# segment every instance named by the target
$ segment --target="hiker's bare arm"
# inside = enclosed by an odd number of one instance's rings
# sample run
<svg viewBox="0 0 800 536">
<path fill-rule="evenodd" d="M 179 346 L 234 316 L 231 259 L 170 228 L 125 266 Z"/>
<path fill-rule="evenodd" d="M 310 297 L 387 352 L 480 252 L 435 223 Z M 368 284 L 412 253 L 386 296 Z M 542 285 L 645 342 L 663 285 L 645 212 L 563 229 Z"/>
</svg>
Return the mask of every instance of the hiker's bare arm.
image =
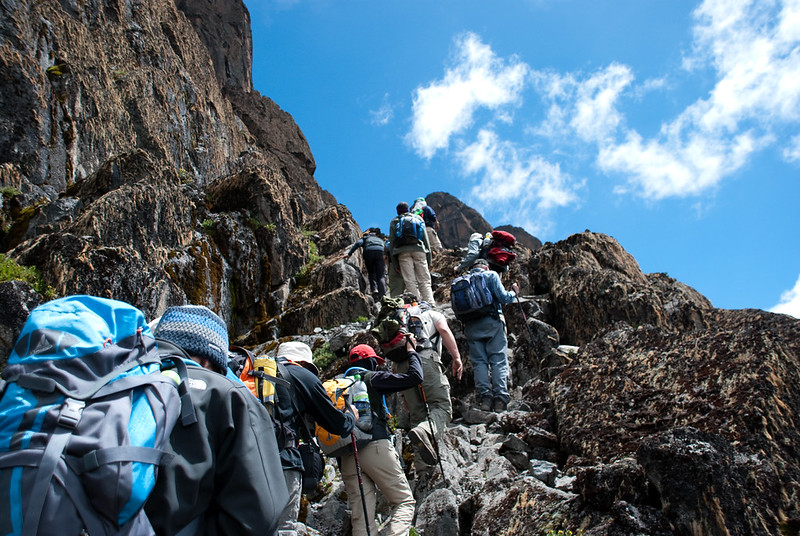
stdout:
<svg viewBox="0 0 800 536">
<path fill-rule="evenodd" d="M 460 381 L 463 371 L 463 365 L 455 338 L 445 318 L 442 318 L 436 322 L 435 326 L 441 337 L 444 345 L 447 350 L 453 358 L 452 367 L 453 376 Z"/>
</svg>

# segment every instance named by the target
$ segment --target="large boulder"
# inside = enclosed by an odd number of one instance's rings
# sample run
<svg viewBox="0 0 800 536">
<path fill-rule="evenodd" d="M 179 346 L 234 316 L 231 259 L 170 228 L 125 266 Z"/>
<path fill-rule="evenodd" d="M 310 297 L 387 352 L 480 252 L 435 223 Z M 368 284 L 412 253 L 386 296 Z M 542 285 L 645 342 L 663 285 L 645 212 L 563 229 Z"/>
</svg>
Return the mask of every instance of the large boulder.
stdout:
<svg viewBox="0 0 800 536">
<path fill-rule="evenodd" d="M 713 308 L 708 300 L 686 285 L 678 284 L 665 276 L 649 277 L 642 273 L 636 260 L 610 236 L 588 232 L 573 235 L 556 243 L 547 243 L 532 255 L 527 269 L 534 294 L 548 294 L 552 307 L 552 316 L 549 321 L 558 331 L 562 343 L 579 346 L 589 341 L 598 332 L 617 321 L 623 321 L 633 326 L 648 324 L 667 329 L 690 329 L 703 326 L 703 313 Z"/>
</svg>

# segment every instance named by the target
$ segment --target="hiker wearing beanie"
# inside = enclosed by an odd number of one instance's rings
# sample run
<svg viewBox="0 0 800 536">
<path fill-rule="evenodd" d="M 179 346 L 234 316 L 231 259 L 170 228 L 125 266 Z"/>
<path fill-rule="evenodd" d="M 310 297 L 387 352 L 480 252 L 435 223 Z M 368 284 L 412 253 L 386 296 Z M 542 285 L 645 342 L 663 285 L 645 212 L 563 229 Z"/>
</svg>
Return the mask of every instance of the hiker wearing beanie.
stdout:
<svg viewBox="0 0 800 536">
<path fill-rule="evenodd" d="M 500 412 L 505 411 L 510 398 L 507 386 L 507 382 L 509 370 L 507 356 L 507 338 L 504 318 L 501 305 L 512 302 L 520 290 L 516 283 L 512 284 L 512 291 L 506 291 L 497 273 L 489 269 L 489 263 L 484 259 L 477 259 L 469 273 L 476 273 L 483 277 L 487 288 L 491 291 L 493 309 L 492 313 L 475 319 L 464 322 L 464 333 L 467 339 L 470 359 L 472 363 L 477 402 L 482 410 Z"/>
<path fill-rule="evenodd" d="M 431 249 L 424 222 L 421 217 L 409 212 L 407 203 L 401 202 L 396 206 L 397 216 L 391 222 L 389 228 L 390 252 L 393 264 L 396 260 L 404 282 L 405 291 L 420 298 L 435 307 L 435 303 L 431 283 L 429 267 L 432 261 Z"/>
<path fill-rule="evenodd" d="M 375 519 L 376 494 L 379 490 L 391 507 L 391 515 L 381 534 L 387 536 L 406 536 L 411 528 L 416 504 L 396 450 L 393 446 L 387 426 L 387 416 L 382 395 L 415 387 L 422 382 L 423 374 L 419 356 L 415 350 L 415 340 L 409 335 L 406 341 L 409 367 L 407 372 L 401 374 L 376 369 L 385 362 L 369 345 L 361 344 L 351 349 L 349 356 L 351 367 L 363 367 L 362 379 L 366 385 L 372 413 L 372 439 L 365 445 L 357 448 L 359 473 L 353 453 L 340 458 L 340 469 L 345 486 L 352 515 L 351 520 L 353 536 L 364 536 L 368 533 L 366 527 L 368 519 L 370 535 L 378 535 Z M 365 518 L 362 497 L 367 509 Z"/>
<path fill-rule="evenodd" d="M 371 293 L 373 297 L 377 302 L 386 292 L 386 267 L 384 261 L 384 238 L 379 228 L 370 228 L 362 237 L 352 245 L 347 254 L 342 257 L 347 260 L 358 248 L 363 248 L 363 258 L 367 270 Z"/>
<path fill-rule="evenodd" d="M 317 423 L 329 432 L 339 435 L 349 435 L 358 416 L 354 407 L 342 412 L 334 406 L 318 377 L 319 371 L 313 362 L 311 349 L 307 344 L 297 341 L 289 341 L 281 344 L 278 348 L 276 355 L 281 378 L 290 382 L 290 387 L 282 383 L 276 383 L 278 407 L 282 420 L 291 428 L 293 435 L 292 442 L 280 451 L 280 456 L 283 473 L 289 494 L 289 502 L 281 514 L 278 529 L 281 536 L 296 536 L 298 532 L 295 526 L 299 515 L 302 491 L 302 476 L 303 464 L 298 447 L 298 439 L 311 440 L 308 421 L 302 421 L 307 417 Z"/>
<path fill-rule="evenodd" d="M 224 377 L 227 371 L 228 332 L 224 321 L 205 306 L 171 306 L 159 320 L 154 332 L 161 356 L 186 363 L 188 390 L 198 420 L 191 424 L 177 423 L 171 433 L 167 453 L 172 456 L 160 469 L 154 490 L 144 508 L 156 533 L 161 536 L 180 534 L 222 534 L 255 535 L 273 534 L 277 527 L 278 517 L 289 499 L 280 464 L 274 429 L 269 414 L 243 383 Z"/>
</svg>

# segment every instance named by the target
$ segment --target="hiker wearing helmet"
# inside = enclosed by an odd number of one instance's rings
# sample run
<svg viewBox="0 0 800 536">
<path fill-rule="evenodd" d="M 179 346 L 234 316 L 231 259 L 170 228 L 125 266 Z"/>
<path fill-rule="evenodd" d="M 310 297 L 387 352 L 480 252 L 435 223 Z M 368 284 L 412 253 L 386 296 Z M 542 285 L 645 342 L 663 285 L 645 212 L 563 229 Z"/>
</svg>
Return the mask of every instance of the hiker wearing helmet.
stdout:
<svg viewBox="0 0 800 536">
<path fill-rule="evenodd" d="M 283 420 L 291 430 L 289 442 L 280 452 L 283 473 L 289 494 L 289 502 L 281 514 L 278 528 L 280 536 L 296 536 L 298 531 L 295 525 L 299 515 L 302 491 L 302 473 L 304 468 L 297 440 L 312 441 L 306 418 L 313 420 L 325 429 L 338 435 L 349 435 L 355 424 L 357 413 L 354 407 L 342 412 L 333 405 L 318 377 L 319 371 L 313 362 L 311 348 L 306 344 L 297 340 L 281 343 L 276 353 L 280 377 L 292 384 L 276 383 L 278 410 Z"/>
<path fill-rule="evenodd" d="M 396 206 L 397 216 L 391 222 L 389 228 L 390 249 L 393 263 L 396 258 L 404 283 L 405 291 L 419 297 L 433 306 L 435 305 L 431 284 L 431 278 L 428 266 L 432 261 L 430 245 L 422 218 L 409 212 L 407 203 L 401 202 Z"/>
<path fill-rule="evenodd" d="M 468 342 L 469 356 L 472 363 L 476 393 L 476 400 L 482 410 L 500 412 L 505 411 L 510 398 L 507 387 L 507 382 L 509 370 L 507 356 L 507 339 L 504 319 L 501 306 L 514 300 L 520 289 L 516 283 L 512 284 L 512 291 L 506 291 L 497 273 L 488 269 L 490 264 L 484 259 L 478 259 L 469 274 L 480 274 L 492 296 L 492 311 L 488 314 L 464 322 L 464 332 Z"/>
<path fill-rule="evenodd" d="M 413 213 L 420 215 L 423 219 L 426 225 L 426 231 L 432 251 L 441 251 L 443 247 L 438 236 L 439 222 L 436 214 L 432 207 L 427 204 L 424 197 L 418 197 L 414 202 L 410 210 Z"/>
<path fill-rule="evenodd" d="M 352 245 L 347 254 L 343 255 L 343 259 L 348 259 L 358 248 L 363 248 L 363 257 L 367 270 L 371 293 L 373 297 L 377 302 L 386 292 L 386 273 L 384 259 L 384 238 L 379 228 L 371 228 L 366 231 L 362 237 Z"/>
<path fill-rule="evenodd" d="M 362 380 L 366 383 L 372 415 L 372 440 L 357 449 L 356 453 L 342 456 L 340 460 L 340 469 L 345 485 L 352 514 L 352 536 L 365 536 L 369 525 L 369 534 L 378 535 L 375 519 L 376 494 L 379 490 L 391 506 L 391 515 L 381 535 L 390 536 L 406 536 L 411 528 L 416 504 L 396 450 L 391 440 L 387 427 L 387 415 L 382 395 L 416 387 L 423 381 L 423 374 L 419 356 L 415 350 L 415 340 L 410 334 L 405 342 L 408 356 L 408 372 L 399 373 L 377 370 L 385 361 L 369 345 L 361 344 L 351 349 L 349 356 L 351 367 L 363 367 Z M 367 512 L 365 517 L 364 504 Z"/>
<path fill-rule="evenodd" d="M 269 414 L 242 382 L 224 377 L 228 370 L 228 329 L 222 319 L 205 306 L 171 306 L 159 320 L 154 332 L 161 358 L 179 359 L 185 363 L 188 376 L 187 386 L 197 417 L 196 422 L 185 425 L 178 421 L 171 434 L 167 453 L 172 455 L 160 469 L 154 490 L 144 508 L 156 533 L 160 535 L 189 534 L 227 534 L 250 535 L 272 534 L 277 528 L 279 515 L 288 501 L 288 496 L 279 460 L 274 428 Z"/>
<path fill-rule="evenodd" d="M 443 343 L 452 358 L 451 366 L 453 377 L 460 381 L 463 370 L 463 366 L 459 350 L 454 336 L 443 314 L 431 308 L 424 302 L 418 304 L 411 300 L 411 296 L 406 296 L 406 302 L 411 305 L 407 309 L 409 317 L 408 329 L 415 337 L 423 369 L 424 377 L 422 384 L 416 388 L 408 389 L 401 393 L 409 409 L 411 427 L 408 436 L 415 449 L 415 458 L 414 463 L 418 476 L 437 463 L 440 453 L 437 446 L 442 434 L 452 419 L 452 405 L 450 395 L 450 386 L 441 356 Z M 395 369 L 400 372 L 405 372 L 408 368 L 408 361 L 395 363 Z"/>
</svg>

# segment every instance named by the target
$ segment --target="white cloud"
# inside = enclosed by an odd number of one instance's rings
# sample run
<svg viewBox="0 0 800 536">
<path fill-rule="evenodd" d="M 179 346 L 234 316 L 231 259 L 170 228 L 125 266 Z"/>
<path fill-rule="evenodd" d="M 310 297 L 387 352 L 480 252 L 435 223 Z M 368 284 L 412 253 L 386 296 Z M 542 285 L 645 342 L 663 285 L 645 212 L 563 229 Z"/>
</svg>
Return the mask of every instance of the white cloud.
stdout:
<svg viewBox="0 0 800 536">
<path fill-rule="evenodd" d="M 389 95 L 385 93 L 381 106 L 376 110 L 372 110 L 369 112 L 371 119 L 371 124 L 378 126 L 384 126 L 391 122 L 394 116 L 394 110 L 389 101 Z"/>
<path fill-rule="evenodd" d="M 793 162 L 800 162 L 800 135 L 794 137 L 790 140 L 788 145 L 784 149 L 783 156 L 786 161 Z"/>
<path fill-rule="evenodd" d="M 629 67 L 614 62 L 605 69 L 599 70 L 581 81 L 576 74 L 561 75 L 550 72 L 535 72 L 532 78 L 538 91 L 541 92 L 547 108 L 546 119 L 534 132 L 550 138 L 572 137 L 576 134 L 585 142 L 599 142 L 610 141 L 610 137 L 622 123 L 622 115 L 616 107 L 620 97 L 633 81 L 633 76 Z"/>
<path fill-rule="evenodd" d="M 471 32 L 456 39 L 456 52 L 453 64 L 446 71 L 443 79 L 416 89 L 413 99 L 413 109 L 412 128 L 407 139 L 416 152 L 421 156 L 429 159 L 439 150 L 448 148 L 452 135 L 462 132 L 472 124 L 474 112 L 481 107 L 500 112 L 503 120 L 507 122 L 509 118 L 502 108 L 518 102 L 529 67 L 513 57 L 507 62 L 497 57 L 488 45 L 483 44 L 479 37 Z"/>
<path fill-rule="evenodd" d="M 465 175 L 477 176 L 478 180 L 471 192 L 471 197 L 483 206 L 495 207 L 505 207 L 509 221 L 519 221 L 528 217 L 532 209 L 541 216 L 538 222 L 527 222 L 526 228 L 531 230 L 545 225 L 547 211 L 560 206 L 565 206 L 577 200 L 572 178 L 563 172 L 558 165 L 548 162 L 540 156 L 529 152 L 511 142 L 501 140 L 494 132 L 484 129 L 479 132 L 476 141 L 462 148 L 457 155 Z"/>
<path fill-rule="evenodd" d="M 800 29 L 800 2 L 793 0 L 780 3 L 776 0 L 706 0 L 695 12 L 695 53 L 685 64 L 692 68 L 708 63 L 717 71 L 718 81 L 706 98 L 697 100 L 674 120 L 663 125 L 658 138 L 644 142 L 637 132 L 630 131 L 622 144 L 601 146 L 597 162 L 604 171 L 626 173 L 631 186 L 647 198 L 696 195 L 714 186 L 747 163 L 750 155 L 777 139 L 773 129 L 778 125 L 795 125 L 800 117 Z"/>
<path fill-rule="evenodd" d="M 790 315 L 800 319 L 800 276 L 797 281 L 792 289 L 782 293 L 779 303 L 770 309 L 771 312 L 780 313 Z"/>
</svg>

